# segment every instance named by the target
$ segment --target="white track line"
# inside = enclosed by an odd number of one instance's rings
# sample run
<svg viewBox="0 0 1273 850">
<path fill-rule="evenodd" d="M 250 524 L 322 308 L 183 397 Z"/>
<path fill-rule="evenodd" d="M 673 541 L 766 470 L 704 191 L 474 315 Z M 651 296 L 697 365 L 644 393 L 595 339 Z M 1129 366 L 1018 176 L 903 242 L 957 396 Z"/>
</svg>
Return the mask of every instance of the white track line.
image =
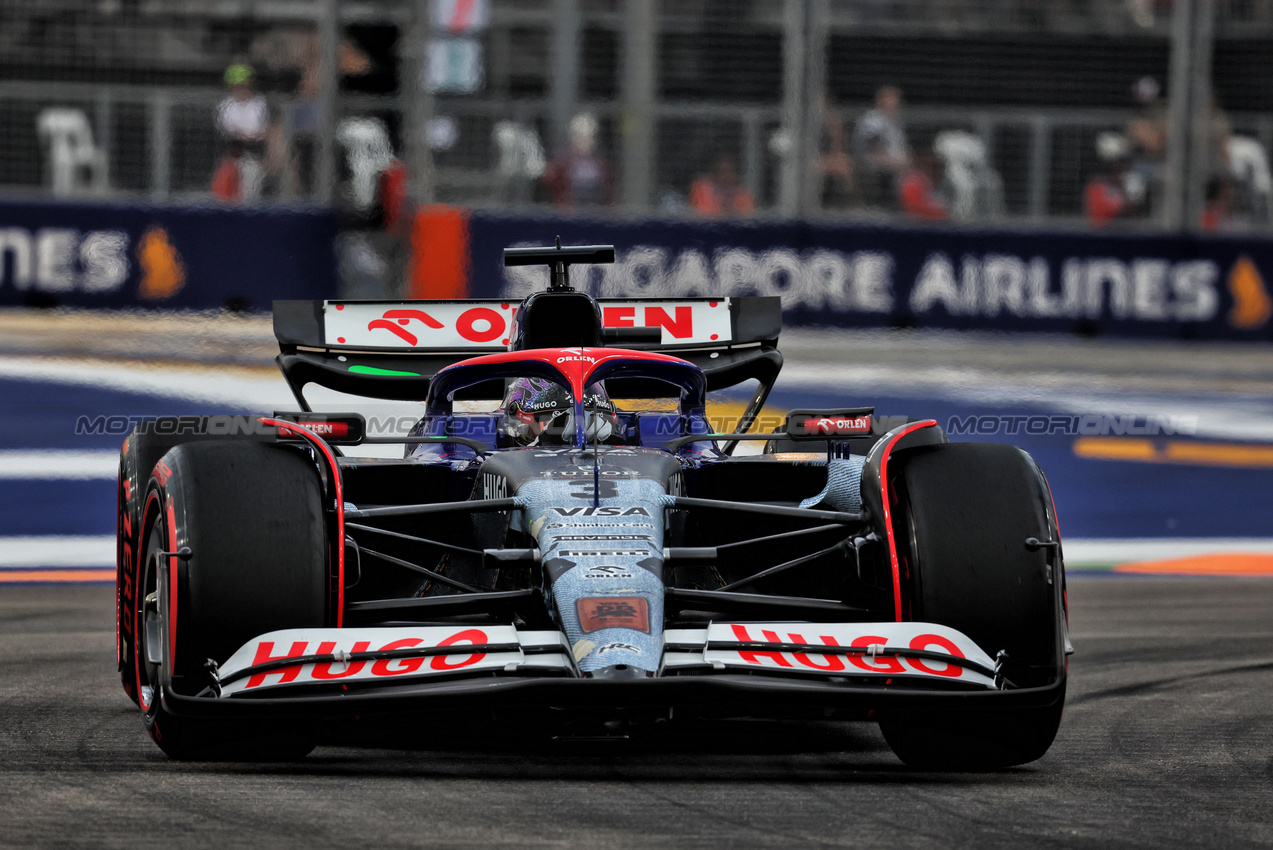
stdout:
<svg viewBox="0 0 1273 850">
<path fill-rule="evenodd" d="M 0 537 L 0 569 L 13 569 L 37 567 L 108 567 L 116 565 L 116 541 L 114 535 L 100 536 L 51 536 L 30 536 Z"/>
<path fill-rule="evenodd" d="M 296 403 L 281 375 L 256 374 L 232 368 L 203 369 L 142 364 L 125 364 L 31 356 L 0 356 L 0 378 L 41 381 L 123 391 L 227 406 L 232 411 L 245 409 L 269 411 L 278 408 L 293 409 Z"/>
<path fill-rule="evenodd" d="M 64 450 L 34 449 L 30 450 L 0 450 L 0 479 L 17 480 L 75 480 L 116 479 L 120 453 L 115 450 Z"/>
<path fill-rule="evenodd" d="M 1123 539 L 1062 539 L 1066 565 L 1077 565 L 1082 563 L 1109 564 L 1191 557 L 1203 555 L 1232 553 L 1255 554 L 1273 554 L 1273 539 L 1261 538 L 1199 538 L 1185 539 L 1163 538 Z"/>
</svg>

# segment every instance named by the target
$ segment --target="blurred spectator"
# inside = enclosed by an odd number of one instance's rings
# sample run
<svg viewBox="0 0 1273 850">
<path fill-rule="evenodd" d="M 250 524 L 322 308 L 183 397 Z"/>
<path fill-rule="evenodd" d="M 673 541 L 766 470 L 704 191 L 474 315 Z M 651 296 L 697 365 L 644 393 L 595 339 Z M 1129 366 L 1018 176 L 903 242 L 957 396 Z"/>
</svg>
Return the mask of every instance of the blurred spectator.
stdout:
<svg viewBox="0 0 1273 850">
<path fill-rule="evenodd" d="M 1232 210 L 1236 189 L 1232 179 L 1223 175 L 1213 175 L 1207 182 L 1205 193 L 1205 205 L 1200 217 L 1200 225 L 1203 232 L 1212 233 L 1229 229 L 1232 225 Z"/>
<path fill-rule="evenodd" d="M 913 219 L 927 221 L 944 221 L 950 219 L 949 206 L 938 185 L 939 175 L 939 161 L 931 146 L 925 145 L 914 158 L 912 167 L 904 177 L 900 185 L 899 194 L 902 208 L 906 215 Z"/>
<path fill-rule="evenodd" d="M 1131 163 L 1129 169 L 1129 179 L 1144 189 L 1146 210 L 1156 209 L 1163 190 L 1163 171 L 1166 159 L 1168 128 L 1166 101 L 1160 97 L 1160 86 L 1156 79 L 1150 76 L 1145 76 L 1138 79 L 1132 87 L 1133 98 L 1138 110 L 1136 116 L 1128 122 L 1125 133 L 1130 146 Z"/>
<path fill-rule="evenodd" d="M 533 201 L 535 181 L 543 176 L 547 165 L 539 137 L 534 128 L 511 120 L 502 120 L 495 124 L 492 134 L 498 156 L 496 169 L 495 200 L 507 204 L 523 204 Z"/>
<path fill-rule="evenodd" d="M 407 173 L 405 165 L 394 153 L 388 130 L 379 118 L 347 118 L 338 123 L 336 137 L 345 152 L 345 172 L 348 176 L 339 190 L 342 230 L 338 243 L 338 265 L 344 297 L 384 298 L 398 296 L 404 288 L 413 209 L 407 194 Z"/>
<path fill-rule="evenodd" d="M 561 208 L 594 207 L 613 204 L 613 172 L 606 159 L 597 149 L 598 121 L 591 113 L 579 113 L 569 123 L 569 144 L 567 150 L 552 161 L 543 177 L 544 185 L 556 205 Z"/>
<path fill-rule="evenodd" d="M 1125 137 L 1117 133 L 1102 133 L 1097 138 L 1097 151 L 1103 167 L 1087 184 L 1084 193 L 1084 206 L 1088 225 L 1099 229 L 1114 220 L 1133 216 L 1139 210 L 1137 200 L 1130 196 L 1127 189 L 1127 175 L 1130 162 L 1130 146 Z"/>
<path fill-rule="evenodd" d="M 1226 143 L 1225 158 L 1228 167 L 1227 171 L 1234 193 L 1232 212 L 1234 217 L 1256 225 L 1265 226 L 1269 221 L 1270 196 L 1273 192 L 1273 180 L 1264 146 L 1255 139 L 1243 136 L 1230 136 Z"/>
<path fill-rule="evenodd" d="M 879 88 L 875 97 L 875 107 L 863 115 L 856 124 L 852 141 L 853 155 L 861 171 L 861 184 L 866 204 L 879 207 L 893 207 L 898 181 L 910 168 L 910 155 L 903 126 L 899 118 L 903 93 L 894 86 L 886 85 Z"/>
<path fill-rule="evenodd" d="M 324 68 L 317 33 L 310 32 L 297 35 L 287 55 L 293 56 L 300 73 L 290 114 L 287 136 L 291 142 L 284 174 L 284 193 L 308 195 L 313 191 L 316 163 L 317 137 L 321 129 L 321 112 L 320 93 Z M 344 38 L 339 45 L 336 60 L 338 87 L 353 78 L 365 77 L 372 72 L 372 62 L 365 52 L 350 38 Z"/>
<path fill-rule="evenodd" d="M 224 79 L 231 92 L 217 106 L 215 127 L 225 146 L 223 155 L 214 175 L 212 190 L 217 197 L 229 201 L 253 201 L 261 196 L 266 175 L 277 172 L 277 163 L 282 153 L 282 139 L 277 127 L 271 124 L 269 110 L 265 97 L 253 89 L 253 70 L 246 64 L 234 64 L 225 71 Z"/>
<path fill-rule="evenodd" d="M 1230 166 L 1229 159 L 1229 143 L 1232 136 L 1232 129 L 1230 121 L 1226 113 L 1212 95 L 1208 103 L 1209 114 L 1208 118 L 1209 144 L 1212 172 L 1222 172 L 1228 170 Z"/>
<path fill-rule="evenodd" d="M 829 100 L 823 99 L 823 123 L 820 135 L 818 169 L 820 181 L 820 200 L 823 209 L 845 209 L 862 205 L 862 198 L 853 161 L 848 152 L 842 115 Z"/>
<path fill-rule="evenodd" d="M 728 154 L 720 154 L 714 160 L 708 173 L 697 178 L 692 184 L 689 197 L 689 205 L 700 215 L 711 217 L 748 215 L 755 211 L 753 196 L 742 184 L 734 158 Z"/>
<path fill-rule="evenodd" d="M 943 178 L 938 182 L 944 185 L 949 194 L 951 218 L 959 220 L 981 219 L 1002 216 L 1004 212 L 1003 186 L 1001 176 L 990 165 L 985 143 L 975 134 L 961 130 L 946 130 L 937 134 L 933 143 L 933 150 L 944 165 Z"/>
</svg>

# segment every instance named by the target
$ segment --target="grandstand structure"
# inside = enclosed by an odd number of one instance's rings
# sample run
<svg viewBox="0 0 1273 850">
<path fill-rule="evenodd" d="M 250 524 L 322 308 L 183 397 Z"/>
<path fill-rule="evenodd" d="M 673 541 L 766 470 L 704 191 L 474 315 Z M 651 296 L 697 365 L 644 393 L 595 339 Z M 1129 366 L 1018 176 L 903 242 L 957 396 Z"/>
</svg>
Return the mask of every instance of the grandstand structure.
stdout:
<svg viewBox="0 0 1273 850">
<path fill-rule="evenodd" d="M 1155 230 L 1195 230 L 1217 179 L 1231 187 L 1233 220 L 1251 232 L 1269 230 L 1273 128 L 1273 0 L 376 0 L 0 0 L 0 196 L 142 199 L 157 202 L 318 203 L 365 211 L 379 202 L 385 175 L 400 166 L 414 198 L 478 208 L 554 208 L 587 215 L 694 216 L 690 188 L 722 158 L 730 159 L 758 217 L 882 221 L 904 219 L 894 199 L 864 190 L 869 164 L 854 146 L 855 132 L 885 84 L 901 90 L 899 123 L 912 156 L 932 148 L 955 221 L 1053 227 L 1084 227 L 1084 187 L 1117 160 L 1137 209 L 1127 226 Z M 251 72 L 242 97 L 264 98 L 267 127 L 238 149 L 219 118 L 244 67 Z M 561 196 L 560 181 L 588 168 L 602 168 L 602 188 L 582 199 Z M 587 157 L 560 158 L 581 133 L 589 136 Z"/>
</svg>

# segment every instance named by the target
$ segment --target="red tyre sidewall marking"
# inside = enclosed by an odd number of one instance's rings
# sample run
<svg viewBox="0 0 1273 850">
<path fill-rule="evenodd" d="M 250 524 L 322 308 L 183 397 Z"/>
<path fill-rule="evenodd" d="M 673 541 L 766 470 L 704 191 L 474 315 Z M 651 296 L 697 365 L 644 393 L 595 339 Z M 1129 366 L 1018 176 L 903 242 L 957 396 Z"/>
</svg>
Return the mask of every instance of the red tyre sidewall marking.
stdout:
<svg viewBox="0 0 1273 850">
<path fill-rule="evenodd" d="M 936 427 L 936 421 L 931 419 L 913 423 L 906 427 L 889 442 L 881 456 L 880 468 L 881 490 L 881 501 L 885 515 L 884 518 L 892 570 L 895 606 L 895 620 L 899 622 L 903 621 L 900 568 L 889 500 L 889 492 L 887 472 L 888 461 L 895 446 L 902 438 L 913 432 L 923 428 Z"/>
<path fill-rule="evenodd" d="M 129 613 L 133 618 L 133 636 L 134 668 L 136 679 L 136 695 L 143 712 L 148 712 L 151 706 L 146 700 L 143 688 L 142 677 L 144 629 L 142 610 L 135 600 L 141 588 L 135 585 L 134 602 Z M 142 514 L 142 523 L 139 530 L 145 532 L 145 538 L 149 539 L 150 534 L 152 505 L 157 506 L 159 502 L 159 496 L 153 492 L 148 494 Z M 136 553 L 136 568 L 134 572 L 136 584 L 140 583 L 144 545 L 138 545 Z"/>
<path fill-rule="evenodd" d="M 123 556 L 126 550 L 121 546 L 120 535 L 125 536 L 125 543 L 127 537 L 125 533 L 124 516 L 123 476 L 125 471 L 122 456 L 117 486 L 117 557 L 115 630 L 117 670 L 122 670 L 123 661 L 121 619 L 121 610 L 123 602 L 124 572 L 131 567 L 131 563 L 126 565 Z M 128 446 L 125 442 L 125 451 Z"/>
<path fill-rule="evenodd" d="M 169 607 L 166 622 L 169 634 L 169 667 L 170 671 L 175 669 L 175 652 L 176 646 L 178 603 L 178 582 L 179 562 L 178 557 L 174 554 L 169 556 Z M 174 502 L 172 494 L 167 494 L 165 507 L 167 523 L 168 541 L 168 551 L 172 553 L 176 552 L 178 548 L 176 532 Z"/>
<path fill-rule="evenodd" d="M 1051 509 L 1051 517 L 1056 529 L 1056 542 L 1060 543 L 1061 537 L 1059 526 L 1059 518 L 1056 511 L 1054 497 L 1046 477 L 1042 476 L 1047 490 Z M 1064 573 L 1062 568 L 1061 582 L 1062 588 L 1061 603 L 1066 630 L 1068 633 L 1068 591 L 1064 583 Z M 1068 675 L 1068 669 L 1069 655 L 1064 655 L 1063 651 L 1065 673 Z"/>
</svg>

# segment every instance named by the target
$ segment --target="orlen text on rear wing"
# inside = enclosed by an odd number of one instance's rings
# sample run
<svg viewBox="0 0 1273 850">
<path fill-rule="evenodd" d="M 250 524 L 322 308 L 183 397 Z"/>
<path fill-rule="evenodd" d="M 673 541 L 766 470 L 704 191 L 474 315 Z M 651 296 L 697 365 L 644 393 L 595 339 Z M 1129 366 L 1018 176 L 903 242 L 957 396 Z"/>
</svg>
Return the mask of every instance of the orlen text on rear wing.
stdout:
<svg viewBox="0 0 1273 850">
<path fill-rule="evenodd" d="M 301 392 L 312 382 L 343 393 L 375 398 L 416 401 L 426 399 L 431 376 L 445 366 L 470 357 L 507 350 L 519 302 L 482 299 L 440 301 L 274 301 L 274 331 L 280 346 L 279 364 L 299 402 L 308 409 Z M 665 352 L 695 362 L 707 374 L 709 390 L 723 389 L 753 378 L 771 386 L 782 363 L 776 344 L 781 326 L 780 299 L 773 297 L 657 299 L 599 298 L 603 328 L 654 328 L 661 333 L 661 342 L 622 343 L 618 346 Z M 503 387 L 470 387 L 468 398 L 498 398 Z"/>
</svg>

